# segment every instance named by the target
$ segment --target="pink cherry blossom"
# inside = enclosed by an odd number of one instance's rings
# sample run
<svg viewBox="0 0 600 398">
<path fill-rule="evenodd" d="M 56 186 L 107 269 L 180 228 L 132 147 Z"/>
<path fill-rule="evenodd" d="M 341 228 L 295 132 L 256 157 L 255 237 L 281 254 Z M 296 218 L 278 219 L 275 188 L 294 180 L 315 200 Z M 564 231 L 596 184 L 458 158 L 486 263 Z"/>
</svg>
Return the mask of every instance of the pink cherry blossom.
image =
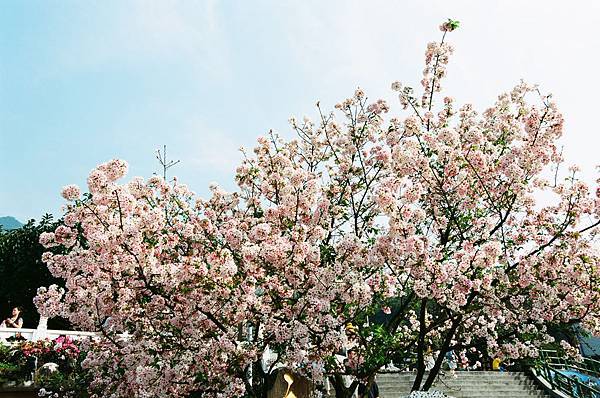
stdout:
<svg viewBox="0 0 600 398">
<path fill-rule="evenodd" d="M 66 200 L 72 201 L 78 199 L 79 199 L 81 193 L 79 187 L 76 185 L 71 185 L 73 184 L 63 187 L 61 194 Z"/>
</svg>

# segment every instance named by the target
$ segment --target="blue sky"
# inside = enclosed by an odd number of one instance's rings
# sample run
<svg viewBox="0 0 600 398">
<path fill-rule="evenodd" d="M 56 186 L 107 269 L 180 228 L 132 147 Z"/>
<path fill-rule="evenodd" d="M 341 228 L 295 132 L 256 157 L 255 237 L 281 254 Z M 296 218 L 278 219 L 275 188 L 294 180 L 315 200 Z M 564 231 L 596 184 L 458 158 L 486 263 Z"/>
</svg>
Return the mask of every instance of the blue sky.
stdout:
<svg viewBox="0 0 600 398">
<path fill-rule="evenodd" d="M 580 1 L 577 7 L 561 1 L 282 1 L 47 1 L 5 0 L 0 13 L 0 155 L 4 164 L 0 169 L 0 215 L 12 215 L 23 221 L 48 212 L 61 215 L 60 187 L 73 182 L 84 187 L 87 174 L 97 164 L 116 157 L 129 161 L 131 175 L 148 176 L 159 169 L 153 151 L 165 144 L 174 158 L 182 162 L 171 171 L 202 196 L 213 180 L 230 189 L 241 146 L 249 147 L 271 128 L 287 136 L 289 116 L 315 115 L 314 104 L 318 100 L 328 109 L 359 86 L 372 98 L 386 98 L 399 109 L 389 84 L 395 80 L 418 86 L 426 43 L 439 38 L 438 24 L 449 17 L 461 20 L 461 27 L 450 39 L 457 49 L 448 70 L 447 92 L 461 102 L 472 102 L 481 110 L 522 78 L 552 92 L 566 117 L 565 152 L 568 162 L 581 164 L 586 180 L 593 182 L 594 166 L 600 162 L 597 101 L 600 79 L 596 71 L 598 63 L 600 4 L 594 1 Z"/>
</svg>

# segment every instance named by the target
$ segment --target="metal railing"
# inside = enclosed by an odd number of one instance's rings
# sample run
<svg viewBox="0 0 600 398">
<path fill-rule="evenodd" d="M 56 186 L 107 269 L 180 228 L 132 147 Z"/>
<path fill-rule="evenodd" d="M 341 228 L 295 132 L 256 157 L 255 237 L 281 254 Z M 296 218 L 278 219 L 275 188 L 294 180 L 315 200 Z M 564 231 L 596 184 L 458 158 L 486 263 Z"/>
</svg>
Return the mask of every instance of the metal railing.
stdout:
<svg viewBox="0 0 600 398">
<path fill-rule="evenodd" d="M 584 358 L 580 361 L 576 361 L 559 355 L 556 351 L 550 350 L 541 350 L 539 360 L 534 366 L 537 374 L 548 382 L 553 390 L 557 390 L 568 396 L 578 398 L 600 398 L 600 387 L 584 383 L 577 375 L 570 375 L 563 373 L 567 371 L 575 371 L 585 375 L 600 378 L 600 362 L 589 358 Z"/>
<path fill-rule="evenodd" d="M 41 317 L 37 329 L 25 328 L 0 328 L 0 340 L 8 340 L 6 339 L 21 337 L 27 340 L 34 341 L 48 339 L 52 340 L 60 336 L 68 336 L 74 339 L 89 338 L 98 334 L 94 332 L 64 330 L 57 330 L 47 329 L 47 318 Z"/>
</svg>

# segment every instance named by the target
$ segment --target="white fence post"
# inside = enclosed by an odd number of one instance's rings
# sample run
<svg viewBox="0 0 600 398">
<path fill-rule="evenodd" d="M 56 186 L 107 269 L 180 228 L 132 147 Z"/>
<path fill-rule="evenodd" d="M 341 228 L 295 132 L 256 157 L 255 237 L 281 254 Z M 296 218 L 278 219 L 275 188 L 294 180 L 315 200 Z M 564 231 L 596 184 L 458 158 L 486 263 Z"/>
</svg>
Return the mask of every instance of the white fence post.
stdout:
<svg viewBox="0 0 600 398">
<path fill-rule="evenodd" d="M 47 336 L 47 326 L 48 318 L 46 317 L 40 316 L 40 319 L 37 328 L 33 333 L 32 338 L 33 341 L 44 340 Z"/>
</svg>

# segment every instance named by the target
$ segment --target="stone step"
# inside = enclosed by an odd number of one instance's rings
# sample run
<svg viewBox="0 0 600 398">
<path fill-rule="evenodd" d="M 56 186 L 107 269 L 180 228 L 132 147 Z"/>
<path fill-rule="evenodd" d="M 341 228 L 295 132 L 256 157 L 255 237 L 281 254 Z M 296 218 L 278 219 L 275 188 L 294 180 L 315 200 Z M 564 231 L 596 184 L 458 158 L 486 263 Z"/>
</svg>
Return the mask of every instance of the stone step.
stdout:
<svg viewBox="0 0 600 398">
<path fill-rule="evenodd" d="M 465 391 L 463 392 L 476 391 L 488 390 L 499 391 L 513 391 L 515 392 L 536 390 L 536 388 L 527 388 L 511 387 L 507 386 L 500 388 L 485 388 L 485 386 L 440 386 L 439 385 L 431 388 L 446 391 Z M 411 387 L 412 386 L 404 385 L 402 386 L 380 386 L 379 389 L 381 391 L 410 391 Z"/>
<path fill-rule="evenodd" d="M 466 385 L 464 384 L 473 385 L 491 385 L 495 386 L 516 385 L 528 386 L 529 385 L 536 385 L 533 381 L 527 380 L 517 380 L 513 382 L 495 381 L 479 381 L 457 380 L 436 380 L 433 385 Z M 381 380 L 377 379 L 378 386 L 379 385 L 413 384 L 413 380 L 404 380 L 395 381 Z"/>
<path fill-rule="evenodd" d="M 505 392 L 486 391 L 482 392 L 459 393 L 453 392 L 444 392 L 447 394 L 455 398 L 475 398 L 479 397 L 484 398 L 514 398 L 537 397 L 548 397 L 548 395 L 541 391 L 519 392 Z M 403 398 L 410 393 L 406 391 L 400 392 L 388 392 L 380 391 L 381 398 Z"/>
<path fill-rule="evenodd" d="M 441 391 L 455 398 L 514 398 L 537 397 L 549 397 L 546 393 L 537 386 L 534 381 L 522 372 L 455 372 L 454 377 L 448 374 L 440 376 L 433 388 Z M 376 378 L 380 393 L 382 398 L 400 398 L 409 394 L 415 377 L 415 372 L 381 373 Z"/>
<path fill-rule="evenodd" d="M 512 385 L 516 384 L 525 385 L 534 384 L 533 380 L 526 379 L 504 380 L 484 380 L 486 379 L 479 380 L 453 379 L 439 379 L 435 381 L 435 383 L 442 384 L 481 384 L 504 385 Z M 413 383 L 414 379 L 383 379 L 377 378 L 378 385 L 389 384 L 399 384 L 397 383 L 406 384 Z"/>
<path fill-rule="evenodd" d="M 457 374 L 453 376 L 454 375 L 448 374 L 442 374 L 437 377 L 437 379 L 450 380 L 466 380 L 470 381 L 479 380 L 495 380 L 502 381 L 525 380 L 530 380 L 530 378 L 526 376 L 501 377 L 495 377 L 490 375 L 472 376 L 465 376 Z M 377 375 L 378 380 L 414 380 L 415 376 L 413 375 L 407 375 L 399 374 L 395 376 L 389 375 Z"/>
<path fill-rule="evenodd" d="M 470 371 L 457 370 L 453 371 L 457 374 L 478 376 L 479 375 L 498 375 L 511 376 L 526 375 L 526 372 L 504 371 Z M 382 371 L 378 373 L 381 376 L 389 375 L 408 374 L 415 374 L 418 372 L 414 371 L 403 371 L 399 370 L 397 371 Z M 445 368 L 442 372 L 449 372 Z M 430 374 L 427 370 L 424 374 Z"/>
<path fill-rule="evenodd" d="M 453 388 L 470 387 L 483 387 L 487 386 L 495 388 L 506 388 L 508 387 L 520 389 L 529 389 L 538 386 L 533 382 L 509 383 L 484 383 L 476 382 L 478 383 L 458 382 L 438 382 L 433 384 L 434 386 L 443 387 Z M 378 386 L 382 388 L 387 388 L 385 387 L 394 388 L 407 386 L 409 387 L 413 385 L 413 382 L 398 383 L 392 382 L 383 382 L 377 381 Z"/>
<path fill-rule="evenodd" d="M 520 373 L 516 374 L 511 374 L 503 372 L 496 372 L 492 373 L 484 372 L 479 373 L 477 372 L 455 372 L 453 373 L 456 377 L 469 378 L 479 378 L 483 377 L 492 378 L 518 378 L 529 377 L 525 374 Z M 409 372 L 400 372 L 398 373 L 378 373 L 377 377 L 383 377 L 381 378 L 390 377 L 415 377 L 417 373 Z M 444 376 L 444 375 L 448 376 L 453 372 L 445 371 L 438 374 Z M 424 377 L 428 377 L 428 374 L 425 374 Z"/>
<path fill-rule="evenodd" d="M 532 389 L 536 389 L 538 387 L 535 385 L 521 386 L 497 386 L 475 385 L 448 385 L 436 384 L 431 388 L 437 389 L 441 389 L 458 391 L 463 390 L 491 390 L 489 389 L 498 390 L 505 390 L 524 391 L 528 391 Z M 413 384 L 387 385 L 380 385 L 378 382 L 379 389 L 394 390 L 410 390 Z"/>
<path fill-rule="evenodd" d="M 442 391 L 467 392 L 478 391 L 482 391 L 482 387 L 471 386 L 467 386 L 459 388 L 450 388 L 443 386 L 435 386 L 431 388 Z M 502 388 L 495 388 L 489 390 L 498 391 L 512 391 L 516 392 L 541 391 L 534 388 L 525 389 L 527 388 L 513 388 L 506 387 Z M 379 387 L 379 391 L 409 391 L 411 390 L 410 386 L 402 386 L 398 388 L 383 387 Z"/>
<path fill-rule="evenodd" d="M 466 394 L 449 394 L 450 397 L 457 398 L 518 398 L 547 398 L 550 397 L 546 394 L 541 392 L 525 393 L 520 393 L 507 395 L 502 393 L 498 394 L 491 392 L 486 392 L 482 393 L 474 393 L 470 395 Z M 390 394 L 381 392 L 380 395 L 381 398 L 405 398 L 409 393 L 398 393 Z"/>
<path fill-rule="evenodd" d="M 499 372 L 493 373 L 481 372 L 479 375 L 478 372 L 455 372 L 454 374 L 456 378 L 474 379 L 479 379 L 483 378 L 488 379 L 508 379 L 523 378 L 527 378 L 527 375 L 523 374 L 508 374 L 503 372 Z M 384 379 L 385 378 L 414 378 L 416 373 L 388 373 L 378 374 L 378 378 Z M 445 372 L 440 374 L 441 377 L 453 377 L 449 372 Z M 427 378 L 427 375 L 423 376 Z"/>
</svg>

